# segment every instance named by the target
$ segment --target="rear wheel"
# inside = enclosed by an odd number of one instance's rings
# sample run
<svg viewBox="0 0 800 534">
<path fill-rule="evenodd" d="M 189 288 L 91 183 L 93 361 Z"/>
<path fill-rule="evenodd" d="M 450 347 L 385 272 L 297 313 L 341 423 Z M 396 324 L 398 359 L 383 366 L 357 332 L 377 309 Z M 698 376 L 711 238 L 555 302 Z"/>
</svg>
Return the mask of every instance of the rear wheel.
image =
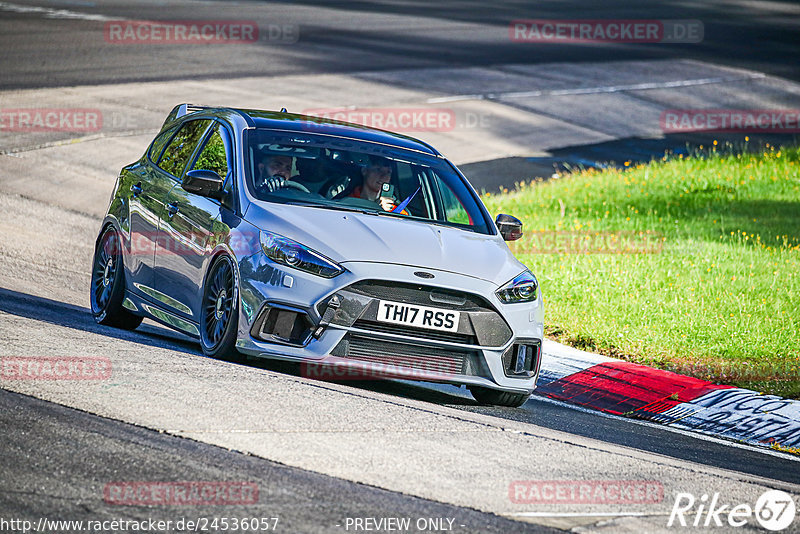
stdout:
<svg viewBox="0 0 800 534">
<path fill-rule="evenodd" d="M 101 324 L 131 330 L 137 328 L 142 322 L 143 318 L 132 313 L 122 306 L 125 294 L 124 267 L 122 260 L 120 239 L 115 229 L 110 225 L 103 232 L 97 244 L 94 255 L 90 286 L 91 309 L 95 321 Z"/>
<path fill-rule="evenodd" d="M 491 405 L 507 407 L 518 407 L 523 405 L 530 397 L 530 393 L 511 393 L 478 386 L 469 386 L 469 390 L 477 402 L 483 405 Z"/>
<path fill-rule="evenodd" d="M 201 316 L 201 326 L 200 330 L 202 350 L 207 356 L 228 361 L 242 361 L 244 356 L 235 349 L 238 324 L 238 300 L 235 294 L 235 285 L 234 268 L 232 260 L 229 256 L 223 255 L 216 259 L 209 270 L 204 286 Z"/>
</svg>

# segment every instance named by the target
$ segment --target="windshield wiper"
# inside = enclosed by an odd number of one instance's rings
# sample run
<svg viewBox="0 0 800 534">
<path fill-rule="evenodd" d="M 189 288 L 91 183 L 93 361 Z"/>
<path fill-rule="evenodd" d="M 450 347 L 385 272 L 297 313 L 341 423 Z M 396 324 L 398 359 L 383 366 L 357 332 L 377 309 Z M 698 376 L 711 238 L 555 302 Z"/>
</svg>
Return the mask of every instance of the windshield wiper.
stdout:
<svg viewBox="0 0 800 534">
<path fill-rule="evenodd" d="M 323 204 L 310 202 L 296 201 L 290 201 L 285 204 L 328 209 L 342 211 L 346 211 L 366 214 L 375 215 L 380 212 L 361 208 L 337 205 Z"/>
</svg>

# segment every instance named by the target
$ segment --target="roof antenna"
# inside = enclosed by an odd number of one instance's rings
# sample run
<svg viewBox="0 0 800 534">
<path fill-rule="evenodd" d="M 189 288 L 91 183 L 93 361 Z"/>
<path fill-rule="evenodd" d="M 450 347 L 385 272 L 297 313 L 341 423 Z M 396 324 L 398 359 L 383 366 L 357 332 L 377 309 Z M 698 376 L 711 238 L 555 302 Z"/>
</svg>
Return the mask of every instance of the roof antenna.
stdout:
<svg viewBox="0 0 800 534">
<path fill-rule="evenodd" d="M 282 108 L 281 108 L 280 112 L 282 113 L 286 113 L 288 112 L 286 108 L 284 107 Z"/>
</svg>

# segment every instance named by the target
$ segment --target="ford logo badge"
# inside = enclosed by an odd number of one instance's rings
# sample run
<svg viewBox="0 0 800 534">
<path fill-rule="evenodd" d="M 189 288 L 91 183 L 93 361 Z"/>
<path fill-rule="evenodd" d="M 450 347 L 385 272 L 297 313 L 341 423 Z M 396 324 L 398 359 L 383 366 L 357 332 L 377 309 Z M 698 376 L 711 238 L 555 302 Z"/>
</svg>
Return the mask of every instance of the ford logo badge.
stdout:
<svg viewBox="0 0 800 534">
<path fill-rule="evenodd" d="M 434 278 L 434 275 L 430 273 L 422 271 L 417 271 L 413 273 L 413 274 L 418 277 L 425 279 L 430 279 Z"/>
</svg>

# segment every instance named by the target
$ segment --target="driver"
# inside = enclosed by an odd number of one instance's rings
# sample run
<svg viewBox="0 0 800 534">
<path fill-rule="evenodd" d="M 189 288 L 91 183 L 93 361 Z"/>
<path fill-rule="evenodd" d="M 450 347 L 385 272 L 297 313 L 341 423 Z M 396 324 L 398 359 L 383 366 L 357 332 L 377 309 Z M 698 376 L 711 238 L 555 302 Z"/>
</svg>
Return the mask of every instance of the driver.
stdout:
<svg viewBox="0 0 800 534">
<path fill-rule="evenodd" d="M 257 187 L 271 193 L 283 186 L 284 182 L 290 178 L 292 167 L 292 157 L 283 155 L 265 155 L 258 164 L 259 176 Z"/>
</svg>

